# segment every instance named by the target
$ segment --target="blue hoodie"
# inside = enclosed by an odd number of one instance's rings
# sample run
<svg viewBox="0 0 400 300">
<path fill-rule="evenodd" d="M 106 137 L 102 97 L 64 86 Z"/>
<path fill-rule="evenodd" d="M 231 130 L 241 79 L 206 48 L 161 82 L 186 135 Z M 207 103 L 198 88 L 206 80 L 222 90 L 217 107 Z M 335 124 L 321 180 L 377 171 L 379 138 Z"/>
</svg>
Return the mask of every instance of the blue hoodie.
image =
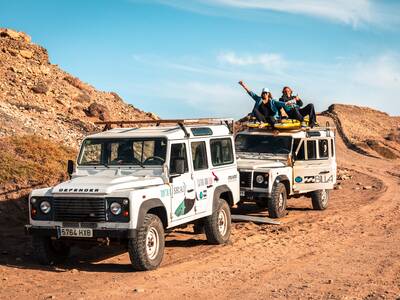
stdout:
<svg viewBox="0 0 400 300">
<path fill-rule="evenodd" d="M 270 99 L 270 107 L 274 114 L 272 117 L 273 117 L 276 119 L 280 119 L 280 115 L 279 111 L 281 108 L 285 108 L 285 103 L 283 102 L 278 101 L 274 99 Z M 254 110 L 259 108 L 262 103 L 263 99 L 262 98 L 251 91 L 247 94 L 249 94 L 255 102 L 252 113 Z"/>
</svg>

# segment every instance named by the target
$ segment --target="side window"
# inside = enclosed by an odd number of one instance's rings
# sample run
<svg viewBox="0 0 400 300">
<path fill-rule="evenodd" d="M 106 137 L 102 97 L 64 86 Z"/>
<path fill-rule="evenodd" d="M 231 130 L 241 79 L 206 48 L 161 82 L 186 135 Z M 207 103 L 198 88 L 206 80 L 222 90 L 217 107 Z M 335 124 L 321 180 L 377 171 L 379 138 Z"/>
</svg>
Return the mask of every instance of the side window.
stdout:
<svg viewBox="0 0 400 300">
<path fill-rule="evenodd" d="M 233 163 L 233 152 L 231 139 L 227 138 L 223 139 L 212 139 L 210 142 L 211 154 L 212 162 L 213 166 L 217 166 L 229 164 Z"/>
<path fill-rule="evenodd" d="M 293 147 L 293 151 L 296 151 L 298 147 L 298 146 L 301 142 L 300 148 L 295 157 L 297 161 L 298 160 L 305 160 L 305 153 L 304 146 L 304 142 L 301 141 L 301 139 L 295 139 Z"/>
<path fill-rule="evenodd" d="M 198 170 L 208 169 L 207 156 L 206 149 L 206 145 L 204 141 L 200 142 L 193 142 L 191 143 L 191 147 L 193 163 L 193 167 L 195 171 Z"/>
<path fill-rule="evenodd" d="M 322 139 L 318 141 L 319 158 L 322 159 L 327 159 L 329 156 L 329 147 L 328 140 Z"/>
<path fill-rule="evenodd" d="M 335 141 L 332 137 L 331 142 L 331 156 L 334 157 L 335 155 Z"/>
<path fill-rule="evenodd" d="M 307 150 L 308 160 L 316 159 L 316 140 L 308 140 L 307 143 Z"/>
<path fill-rule="evenodd" d="M 171 175 L 176 173 L 174 160 L 180 160 L 178 159 L 184 160 L 184 167 L 185 173 L 188 172 L 188 164 L 186 146 L 184 143 L 180 143 L 176 144 L 172 144 L 171 146 L 170 165 L 170 171 Z"/>
</svg>

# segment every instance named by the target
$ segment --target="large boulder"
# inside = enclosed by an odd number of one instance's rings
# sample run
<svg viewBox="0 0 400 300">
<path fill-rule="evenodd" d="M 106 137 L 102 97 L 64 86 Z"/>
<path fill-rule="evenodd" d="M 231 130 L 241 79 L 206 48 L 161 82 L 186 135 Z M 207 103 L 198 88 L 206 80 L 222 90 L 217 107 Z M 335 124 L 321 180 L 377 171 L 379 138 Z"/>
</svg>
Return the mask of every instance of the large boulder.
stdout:
<svg viewBox="0 0 400 300">
<path fill-rule="evenodd" d="M 88 108 L 84 109 L 85 114 L 90 117 L 96 117 L 103 121 L 108 120 L 110 116 L 109 111 L 106 106 L 103 105 L 95 102 L 91 104 L 90 105 Z"/>
</svg>

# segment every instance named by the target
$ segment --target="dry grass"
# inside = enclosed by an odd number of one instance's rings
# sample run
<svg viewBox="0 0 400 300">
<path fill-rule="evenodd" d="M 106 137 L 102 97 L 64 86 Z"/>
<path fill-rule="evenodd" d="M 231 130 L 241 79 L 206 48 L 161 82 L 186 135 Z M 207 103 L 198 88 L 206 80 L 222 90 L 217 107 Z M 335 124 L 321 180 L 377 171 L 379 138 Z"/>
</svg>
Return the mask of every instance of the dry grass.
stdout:
<svg viewBox="0 0 400 300">
<path fill-rule="evenodd" d="M 0 186 L 7 189 L 7 186 L 14 187 L 22 187 L 40 185 L 51 185 L 67 178 L 66 167 L 67 159 L 75 159 L 76 153 L 73 149 L 57 144 L 38 136 L 30 135 L 20 136 L 0 138 Z"/>
</svg>

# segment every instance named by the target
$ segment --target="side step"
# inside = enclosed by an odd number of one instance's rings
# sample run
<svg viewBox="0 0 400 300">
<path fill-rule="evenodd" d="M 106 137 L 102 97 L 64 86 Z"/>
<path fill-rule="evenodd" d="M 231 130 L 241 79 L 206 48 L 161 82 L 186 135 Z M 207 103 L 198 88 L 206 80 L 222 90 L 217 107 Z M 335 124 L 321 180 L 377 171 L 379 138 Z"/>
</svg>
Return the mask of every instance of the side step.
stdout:
<svg viewBox="0 0 400 300">
<path fill-rule="evenodd" d="M 267 224 L 278 225 L 282 224 L 280 222 L 270 218 L 266 217 L 259 217 L 244 215 L 238 215 L 232 214 L 231 217 L 232 221 L 238 222 L 239 221 L 247 221 L 262 224 Z"/>
</svg>

